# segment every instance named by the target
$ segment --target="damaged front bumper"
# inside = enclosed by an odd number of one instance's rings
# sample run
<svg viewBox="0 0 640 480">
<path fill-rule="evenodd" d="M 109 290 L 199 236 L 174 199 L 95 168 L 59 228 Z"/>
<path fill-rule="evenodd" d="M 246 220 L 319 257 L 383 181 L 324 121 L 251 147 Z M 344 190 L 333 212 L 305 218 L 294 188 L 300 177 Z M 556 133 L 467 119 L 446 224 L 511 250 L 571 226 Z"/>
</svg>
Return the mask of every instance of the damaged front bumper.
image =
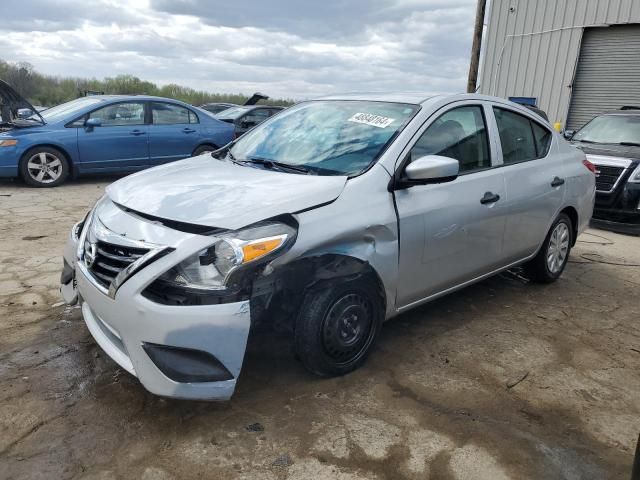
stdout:
<svg viewBox="0 0 640 480">
<path fill-rule="evenodd" d="M 131 222 L 124 217 L 128 214 L 112 208 L 99 217 L 103 224 L 115 232 L 123 232 L 125 224 L 129 227 L 126 237 L 139 238 L 142 234 L 147 241 L 162 241 L 163 245 L 180 245 L 180 249 L 175 249 L 131 275 L 116 291 L 107 291 L 97 280 L 83 260 L 78 259 L 78 244 L 84 240 L 72 231 L 64 251 L 64 266 L 61 278 L 61 292 L 67 304 L 81 304 L 83 318 L 90 332 L 100 347 L 125 370 L 136 376 L 147 390 L 160 396 L 204 400 L 227 400 L 232 396 L 241 369 L 251 322 L 249 300 L 199 306 L 166 305 L 155 302 L 143 295 L 143 291 L 159 276 L 189 255 L 200 250 L 210 240 L 198 235 L 184 234 L 150 222 Z"/>
</svg>

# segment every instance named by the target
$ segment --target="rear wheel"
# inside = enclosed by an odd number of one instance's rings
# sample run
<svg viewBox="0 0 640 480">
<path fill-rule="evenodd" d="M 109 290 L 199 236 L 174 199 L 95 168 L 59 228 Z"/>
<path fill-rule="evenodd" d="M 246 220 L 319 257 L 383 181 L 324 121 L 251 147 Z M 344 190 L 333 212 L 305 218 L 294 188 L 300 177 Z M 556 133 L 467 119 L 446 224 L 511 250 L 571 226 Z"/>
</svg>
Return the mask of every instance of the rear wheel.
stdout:
<svg viewBox="0 0 640 480">
<path fill-rule="evenodd" d="M 356 369 L 363 363 L 372 349 L 383 319 L 383 305 L 374 282 L 360 279 L 328 285 L 308 292 L 304 299 L 297 318 L 295 334 L 295 342 L 296 354 L 308 370 L 320 376 L 332 376 L 343 375 Z"/>
<path fill-rule="evenodd" d="M 572 243 L 572 224 L 570 219 L 566 214 L 561 213 L 551 227 L 544 242 L 542 247 L 534 259 L 524 265 L 525 272 L 531 280 L 542 283 L 550 283 L 556 280 L 563 272 L 569 257 Z"/>
<path fill-rule="evenodd" d="M 37 147 L 25 153 L 20 162 L 19 168 L 22 179 L 29 185 L 36 187 L 54 187 L 63 183 L 69 174 L 69 164 L 64 154 L 55 148 L 49 147 Z"/>
<path fill-rule="evenodd" d="M 218 149 L 218 148 L 212 145 L 201 145 L 195 149 L 192 156 L 198 156 L 208 152 L 212 152 Z"/>
</svg>

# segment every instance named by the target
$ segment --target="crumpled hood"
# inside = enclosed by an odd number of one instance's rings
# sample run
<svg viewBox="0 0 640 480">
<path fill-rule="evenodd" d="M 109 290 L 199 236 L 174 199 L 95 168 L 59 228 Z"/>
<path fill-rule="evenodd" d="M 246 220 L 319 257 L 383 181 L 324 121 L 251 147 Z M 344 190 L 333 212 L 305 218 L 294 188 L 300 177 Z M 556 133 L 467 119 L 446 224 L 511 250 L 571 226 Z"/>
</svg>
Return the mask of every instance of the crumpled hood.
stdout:
<svg viewBox="0 0 640 480">
<path fill-rule="evenodd" d="M 286 173 L 239 165 L 215 159 L 208 154 L 164 165 L 137 173 L 124 178 L 107 187 L 106 192 L 113 202 L 135 211 L 169 220 L 227 229 L 236 229 L 275 216 L 307 209 L 335 200 L 341 193 L 347 181 L 346 176 L 320 176 Z"/>
<path fill-rule="evenodd" d="M 17 118 L 17 111 L 22 108 L 26 108 L 31 110 L 37 114 L 44 124 L 44 121 L 36 109 L 23 97 L 18 93 L 7 83 L 1 80 L 0 81 L 0 123 L 6 123 L 15 121 Z"/>
</svg>

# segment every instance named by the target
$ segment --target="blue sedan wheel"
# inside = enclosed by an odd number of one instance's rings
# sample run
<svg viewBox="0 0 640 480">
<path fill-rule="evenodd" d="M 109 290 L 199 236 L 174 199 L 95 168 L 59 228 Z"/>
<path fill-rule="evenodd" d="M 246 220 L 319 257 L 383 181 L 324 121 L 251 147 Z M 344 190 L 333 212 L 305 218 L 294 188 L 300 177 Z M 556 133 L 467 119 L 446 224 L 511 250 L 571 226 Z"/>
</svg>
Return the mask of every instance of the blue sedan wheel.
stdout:
<svg viewBox="0 0 640 480">
<path fill-rule="evenodd" d="M 64 155 L 59 151 L 53 148 L 47 147 L 39 147 L 26 153 L 21 162 L 20 169 L 22 177 L 27 184 L 37 187 L 53 187 L 62 183 L 66 178 L 68 174 L 68 163 Z"/>
</svg>

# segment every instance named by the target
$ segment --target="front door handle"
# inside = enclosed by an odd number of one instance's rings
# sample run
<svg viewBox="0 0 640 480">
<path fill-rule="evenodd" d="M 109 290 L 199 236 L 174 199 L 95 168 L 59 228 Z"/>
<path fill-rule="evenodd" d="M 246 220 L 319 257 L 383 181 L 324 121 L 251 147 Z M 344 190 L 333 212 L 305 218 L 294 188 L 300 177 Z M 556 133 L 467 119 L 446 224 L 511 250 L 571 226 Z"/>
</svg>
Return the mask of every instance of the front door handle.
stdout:
<svg viewBox="0 0 640 480">
<path fill-rule="evenodd" d="M 130 132 L 131 135 L 137 136 L 145 134 L 145 132 L 141 130 L 137 129 L 135 129 Z"/>
<path fill-rule="evenodd" d="M 195 130 L 187 127 L 182 130 L 185 133 L 193 133 L 197 130 Z"/>
<path fill-rule="evenodd" d="M 552 188 L 553 187 L 557 187 L 563 185 L 565 182 L 565 180 L 557 176 L 556 175 L 551 183 Z"/>
<path fill-rule="evenodd" d="M 499 195 L 492 192 L 486 192 L 479 202 L 482 204 L 489 204 L 497 202 L 500 198 L 500 196 Z"/>
</svg>

